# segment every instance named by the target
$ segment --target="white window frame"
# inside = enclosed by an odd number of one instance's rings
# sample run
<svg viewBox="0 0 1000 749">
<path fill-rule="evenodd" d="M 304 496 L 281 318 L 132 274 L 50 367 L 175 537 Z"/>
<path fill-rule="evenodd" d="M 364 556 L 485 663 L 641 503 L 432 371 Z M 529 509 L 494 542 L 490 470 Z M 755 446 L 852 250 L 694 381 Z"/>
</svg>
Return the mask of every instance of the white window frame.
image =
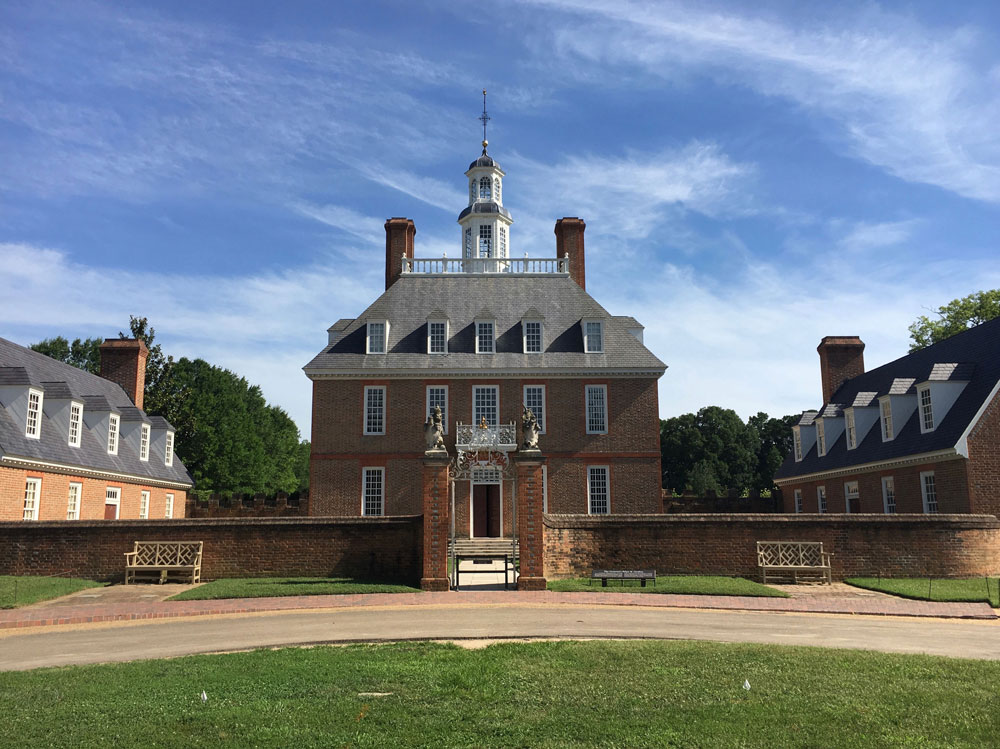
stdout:
<svg viewBox="0 0 1000 749">
<path fill-rule="evenodd" d="M 827 499 L 825 486 L 817 486 L 817 511 L 820 513 L 827 513 Z"/>
<path fill-rule="evenodd" d="M 823 419 L 816 419 L 815 422 L 817 449 L 817 454 L 819 458 L 825 456 L 826 452 L 825 425 Z"/>
<path fill-rule="evenodd" d="M 896 504 L 894 482 L 894 476 L 882 476 L 881 481 L 883 500 L 883 508 L 885 514 L 896 514 Z"/>
<path fill-rule="evenodd" d="M 29 388 L 26 414 L 25 431 L 25 437 L 31 439 L 40 439 L 41 426 L 43 411 L 44 393 L 41 389 Z"/>
<path fill-rule="evenodd" d="M 118 446 L 120 434 L 120 419 L 119 415 L 109 412 L 107 449 L 108 454 L 114 455 L 118 455 Z"/>
<path fill-rule="evenodd" d="M 498 224 L 498 236 L 497 257 L 503 258 L 507 257 L 507 246 L 506 227 L 502 224 Z"/>
<path fill-rule="evenodd" d="M 430 355 L 444 355 L 448 353 L 449 324 L 448 320 L 434 319 L 436 320 L 428 320 L 427 335 L 427 353 Z M 434 345 L 433 326 L 438 325 L 443 326 L 443 338 L 441 350 L 435 350 Z"/>
<path fill-rule="evenodd" d="M 168 431 L 165 437 L 165 451 L 164 464 L 169 467 L 172 466 L 174 454 L 174 432 Z"/>
<path fill-rule="evenodd" d="M 845 513 L 852 514 L 858 511 L 860 504 L 860 491 L 858 481 L 849 481 L 844 483 L 845 509 Z"/>
<path fill-rule="evenodd" d="M 168 519 L 173 518 L 174 508 L 174 500 L 175 498 L 173 493 L 165 493 L 165 512 L 164 517 Z"/>
<path fill-rule="evenodd" d="M 492 201 L 492 193 L 493 185 L 491 177 L 487 176 L 481 176 L 479 180 L 478 201 Z"/>
<path fill-rule="evenodd" d="M 937 494 L 935 471 L 926 471 L 920 473 L 920 481 L 923 509 L 925 514 L 937 514 L 939 511 L 938 492 Z"/>
<path fill-rule="evenodd" d="M 80 507 L 82 496 L 82 483 L 78 482 L 69 482 L 67 498 L 67 520 L 79 520 L 80 516 Z"/>
<path fill-rule="evenodd" d="M 880 400 L 880 424 L 883 443 L 894 440 L 894 434 L 891 403 L 890 399 L 887 397 Z"/>
<path fill-rule="evenodd" d="M 386 354 L 388 349 L 389 327 L 389 320 L 373 320 L 366 323 L 366 354 Z M 381 326 L 382 335 L 381 338 L 381 346 L 377 351 L 372 344 L 372 338 L 373 326 Z"/>
<path fill-rule="evenodd" d="M 604 353 L 604 324 L 603 320 L 595 319 L 582 319 L 581 324 L 582 328 L 585 353 Z M 594 346 L 589 329 L 590 325 L 596 325 L 597 329 L 596 333 L 598 340 L 599 346 Z"/>
<path fill-rule="evenodd" d="M 593 515 L 605 515 L 610 514 L 610 469 L 608 465 L 587 465 L 587 504 L 588 514 Z M 595 472 L 603 471 L 606 508 L 603 512 L 599 511 L 595 512 L 593 491 Z"/>
<path fill-rule="evenodd" d="M 492 258 L 495 256 L 493 239 L 492 224 L 483 224 L 479 226 L 479 233 L 477 251 L 479 258 Z"/>
<path fill-rule="evenodd" d="M 104 506 L 111 505 L 115 506 L 115 519 L 120 519 L 120 513 L 121 487 L 108 486 L 106 489 L 106 494 Z"/>
<path fill-rule="evenodd" d="M 386 407 L 387 393 L 387 388 L 383 385 L 376 386 L 364 386 L 364 393 L 363 435 L 386 435 L 386 419 L 387 411 Z M 381 392 L 381 402 L 377 417 L 380 424 L 380 429 L 372 429 L 371 426 L 376 426 L 372 417 L 373 413 L 373 407 L 370 394 L 376 391 Z"/>
<path fill-rule="evenodd" d="M 852 409 L 845 412 L 845 421 L 846 445 L 848 450 L 854 450 L 857 446 L 856 418 Z"/>
<path fill-rule="evenodd" d="M 500 417 L 500 398 L 498 385 L 474 385 L 472 388 L 472 425 L 478 425 L 484 414 L 478 411 L 478 407 L 476 394 L 478 390 L 492 390 L 494 394 L 495 412 L 495 420 L 492 424 L 487 418 L 487 424 L 494 427 L 499 425 Z"/>
<path fill-rule="evenodd" d="M 538 422 L 539 426 L 540 434 L 545 434 L 546 419 L 547 417 L 546 392 L 546 386 L 543 384 L 525 384 L 522 390 L 522 402 L 526 407 L 531 408 Z M 535 411 L 529 403 L 528 393 L 529 389 L 541 391 L 541 412 Z"/>
<path fill-rule="evenodd" d="M 362 468 L 361 505 L 361 516 L 380 517 L 385 515 L 385 468 L 380 466 L 367 466 Z M 368 512 L 369 507 L 368 480 L 369 473 L 379 476 L 379 481 L 377 501 L 378 503 L 377 512 Z"/>
<path fill-rule="evenodd" d="M 917 389 L 917 397 L 920 414 L 920 428 L 922 434 L 926 433 L 933 432 L 936 426 L 934 418 L 931 388 L 929 385 Z"/>
<path fill-rule="evenodd" d="M 475 347 L 476 354 L 494 354 L 496 347 L 496 330 L 495 321 L 491 320 L 475 320 L 475 327 L 476 336 Z M 489 346 L 488 350 L 481 345 L 487 338 L 489 342 Z M 485 330 L 485 326 L 489 326 L 488 335 Z"/>
<path fill-rule="evenodd" d="M 77 448 L 81 447 L 83 426 L 83 416 L 84 404 L 76 401 L 71 401 L 69 412 L 68 445 Z"/>
<path fill-rule="evenodd" d="M 543 339 L 544 326 L 542 320 L 522 320 L 522 336 L 523 352 L 526 354 L 541 354 L 544 350 L 544 337 Z M 529 340 L 528 325 L 538 325 L 538 350 L 529 349 L 528 340 Z"/>
<path fill-rule="evenodd" d="M 801 489 L 794 489 L 794 501 L 795 513 L 803 513 L 803 497 Z"/>
<path fill-rule="evenodd" d="M 42 478 L 27 477 L 25 481 L 25 485 L 24 498 L 22 510 L 22 520 L 27 521 L 37 521 L 39 517 L 39 509 L 41 494 L 41 490 Z"/>
<path fill-rule="evenodd" d="M 600 384 L 588 385 L 585 386 L 585 408 L 584 410 L 586 434 L 607 434 L 609 421 L 608 414 L 609 411 L 607 385 Z M 599 390 L 602 394 L 603 410 L 603 428 L 597 429 L 592 429 L 591 414 L 591 393 Z"/>
<path fill-rule="evenodd" d="M 148 519 L 150 499 L 150 490 L 142 490 L 140 493 L 139 519 Z"/>
<path fill-rule="evenodd" d="M 794 458 L 796 462 L 800 462 L 803 458 L 802 447 L 802 442 L 800 428 L 796 426 L 797 427 L 793 427 L 793 442 Z"/>
<path fill-rule="evenodd" d="M 140 452 L 139 456 L 141 461 L 148 461 L 151 432 L 151 428 L 149 424 L 142 423 L 140 429 Z"/>
<path fill-rule="evenodd" d="M 425 392 L 426 418 L 430 418 L 433 405 L 431 401 L 431 390 L 444 390 L 444 402 L 442 405 L 442 417 L 443 433 L 448 434 L 448 419 L 449 385 L 435 384 L 426 386 Z"/>
</svg>

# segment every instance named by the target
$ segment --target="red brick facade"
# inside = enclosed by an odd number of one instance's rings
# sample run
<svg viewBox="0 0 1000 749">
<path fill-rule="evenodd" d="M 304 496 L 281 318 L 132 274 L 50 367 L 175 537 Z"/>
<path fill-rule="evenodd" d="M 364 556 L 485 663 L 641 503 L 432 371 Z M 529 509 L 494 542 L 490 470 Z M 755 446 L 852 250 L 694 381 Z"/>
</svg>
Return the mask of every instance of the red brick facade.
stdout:
<svg viewBox="0 0 1000 749">
<path fill-rule="evenodd" d="M 987 513 L 1000 516 L 1000 392 L 994 396 L 968 437 L 968 480 L 970 496 L 970 512 Z"/>
</svg>

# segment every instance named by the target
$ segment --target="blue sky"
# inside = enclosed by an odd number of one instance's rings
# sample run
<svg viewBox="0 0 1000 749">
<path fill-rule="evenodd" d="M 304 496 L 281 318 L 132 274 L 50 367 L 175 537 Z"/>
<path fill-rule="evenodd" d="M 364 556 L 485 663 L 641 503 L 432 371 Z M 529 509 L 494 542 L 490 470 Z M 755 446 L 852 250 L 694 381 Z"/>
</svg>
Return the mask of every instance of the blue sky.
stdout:
<svg viewBox="0 0 1000 749">
<path fill-rule="evenodd" d="M 417 223 L 417 256 L 458 255 L 457 215 L 466 203 L 464 168 L 479 153 L 481 88 L 489 89 L 490 152 L 507 171 L 504 198 L 515 219 L 510 242 L 514 255 L 553 256 L 555 219 L 572 214 L 587 220 L 588 290 L 613 314 L 634 314 L 646 327 L 646 344 L 670 366 L 659 387 L 662 417 L 716 405 L 778 415 L 820 405 L 817 345 L 823 335 L 861 335 L 869 368 L 906 353 L 910 321 L 958 296 L 1000 285 L 1000 5 L 994 2 L 929 3 L 653 2 L 529 0 L 478 5 L 438 2 L 7 2 L 0 8 L 0 335 L 25 344 L 50 336 L 114 336 L 133 314 L 148 316 L 169 354 L 207 359 L 260 383 L 267 398 L 287 409 L 308 437 L 311 388 L 300 368 L 323 346 L 330 323 L 359 314 L 384 287 L 384 218 L 405 215 Z"/>
</svg>

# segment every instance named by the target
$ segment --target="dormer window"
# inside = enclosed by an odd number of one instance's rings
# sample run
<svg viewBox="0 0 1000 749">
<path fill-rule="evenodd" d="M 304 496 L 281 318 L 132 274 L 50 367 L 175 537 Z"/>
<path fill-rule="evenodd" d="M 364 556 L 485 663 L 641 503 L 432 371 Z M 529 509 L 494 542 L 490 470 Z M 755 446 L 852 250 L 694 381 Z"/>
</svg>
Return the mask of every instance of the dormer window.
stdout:
<svg viewBox="0 0 1000 749">
<path fill-rule="evenodd" d="M 599 320 L 585 320 L 582 322 L 584 338 L 584 349 L 585 353 L 603 353 L 603 322 Z"/>
<path fill-rule="evenodd" d="M 172 466 L 174 450 L 174 432 L 166 432 L 165 449 L 165 466 Z"/>
<path fill-rule="evenodd" d="M 140 461 L 148 461 L 149 455 L 150 433 L 150 426 L 147 424 L 142 424 L 140 430 Z"/>
<path fill-rule="evenodd" d="M 486 176 L 482 176 L 479 182 L 479 199 L 487 201 L 491 200 L 491 179 Z"/>
<path fill-rule="evenodd" d="M 494 321 L 476 320 L 476 354 L 493 354 L 495 350 L 495 338 Z"/>
<path fill-rule="evenodd" d="M 882 442 L 890 441 L 894 439 L 891 403 L 887 396 L 880 401 L 880 411 L 882 438 Z"/>
<path fill-rule="evenodd" d="M 543 351 L 542 344 L 542 322 L 538 320 L 526 320 L 522 322 L 523 328 L 523 349 L 524 353 L 540 353 Z"/>
<path fill-rule="evenodd" d="M 931 386 L 927 386 L 918 390 L 918 398 L 920 409 L 920 415 L 921 433 L 925 433 L 933 431 L 935 427 L 932 399 Z"/>
<path fill-rule="evenodd" d="M 823 419 L 817 419 L 815 423 L 817 442 L 817 453 L 819 457 L 825 456 L 826 450 L 825 431 Z"/>
<path fill-rule="evenodd" d="M 386 353 L 387 343 L 387 337 L 389 325 L 387 321 L 375 321 L 367 323 L 366 348 L 366 353 L 371 354 L 382 354 Z"/>
<path fill-rule="evenodd" d="M 802 441 L 800 431 L 798 427 L 794 427 L 793 430 L 794 458 L 796 462 L 801 461 L 803 456 L 802 451 Z"/>
<path fill-rule="evenodd" d="M 82 434 L 82 426 L 83 404 L 71 401 L 69 419 L 68 445 L 72 447 L 80 447 Z"/>
<path fill-rule="evenodd" d="M 855 449 L 857 445 L 856 426 L 855 414 L 854 414 L 853 410 L 849 410 L 845 413 L 846 439 L 847 449 L 851 450 Z"/>
<path fill-rule="evenodd" d="M 488 258 L 493 257 L 492 248 L 492 225 L 481 225 L 479 228 L 479 257 L 484 258 Z"/>
<path fill-rule="evenodd" d="M 428 354 L 447 354 L 448 330 L 448 320 L 428 320 Z"/>
<path fill-rule="evenodd" d="M 118 451 L 119 417 L 117 414 L 111 413 L 109 416 L 108 433 L 107 450 L 108 454 L 117 455 Z"/>
<path fill-rule="evenodd" d="M 25 437 L 39 440 L 40 436 L 41 419 L 43 399 L 43 391 L 30 388 L 28 391 L 28 404 L 26 418 Z"/>
</svg>

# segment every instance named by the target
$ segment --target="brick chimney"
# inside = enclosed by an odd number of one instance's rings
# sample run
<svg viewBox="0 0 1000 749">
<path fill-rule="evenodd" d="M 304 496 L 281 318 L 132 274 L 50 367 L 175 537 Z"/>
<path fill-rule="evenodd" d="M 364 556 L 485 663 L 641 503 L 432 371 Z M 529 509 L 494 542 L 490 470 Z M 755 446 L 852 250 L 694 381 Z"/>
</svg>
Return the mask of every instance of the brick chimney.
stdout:
<svg viewBox="0 0 1000 749">
<path fill-rule="evenodd" d="M 570 277 L 585 290 L 585 263 L 584 234 L 586 226 L 585 221 L 577 217 L 565 217 L 558 220 L 555 225 L 556 245 L 557 258 L 568 257 Z"/>
<path fill-rule="evenodd" d="M 842 383 L 849 379 L 863 374 L 865 370 L 863 356 L 865 345 L 858 336 L 828 336 L 823 338 L 817 349 L 820 357 L 823 398 L 823 404 L 828 403 Z"/>
<path fill-rule="evenodd" d="M 402 262 L 404 257 L 409 258 L 414 258 L 414 246 L 415 226 L 413 221 L 406 218 L 394 217 L 386 220 L 385 224 L 386 240 L 386 290 L 399 278 L 402 271 Z"/>
<path fill-rule="evenodd" d="M 136 407 L 143 409 L 146 367 L 148 349 L 143 341 L 136 339 L 107 339 L 100 347 L 100 373 L 102 377 L 118 384 L 125 390 Z"/>
</svg>

